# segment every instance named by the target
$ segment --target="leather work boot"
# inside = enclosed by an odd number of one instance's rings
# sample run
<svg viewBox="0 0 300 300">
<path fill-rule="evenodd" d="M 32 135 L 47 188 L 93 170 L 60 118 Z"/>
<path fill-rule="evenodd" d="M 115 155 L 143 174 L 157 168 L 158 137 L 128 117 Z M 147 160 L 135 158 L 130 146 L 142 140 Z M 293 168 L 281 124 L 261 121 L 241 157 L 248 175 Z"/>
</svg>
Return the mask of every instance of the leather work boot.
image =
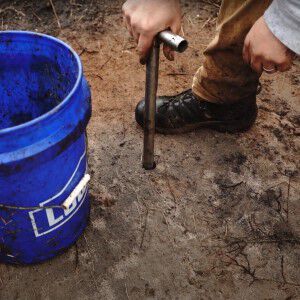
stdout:
<svg viewBox="0 0 300 300">
<path fill-rule="evenodd" d="M 216 104 L 200 100 L 192 93 L 192 90 L 188 90 L 174 96 L 163 96 L 157 98 L 156 107 L 156 131 L 160 133 L 167 134 L 183 133 L 195 130 L 199 128 L 208 128 L 216 130 L 220 132 L 227 132 L 231 133 L 247 131 L 255 122 L 257 115 L 256 97 L 254 95 L 250 100 L 249 98 L 234 104 Z M 138 103 L 135 112 L 136 122 L 143 127 L 144 121 L 144 113 L 145 101 L 143 100 Z"/>
</svg>

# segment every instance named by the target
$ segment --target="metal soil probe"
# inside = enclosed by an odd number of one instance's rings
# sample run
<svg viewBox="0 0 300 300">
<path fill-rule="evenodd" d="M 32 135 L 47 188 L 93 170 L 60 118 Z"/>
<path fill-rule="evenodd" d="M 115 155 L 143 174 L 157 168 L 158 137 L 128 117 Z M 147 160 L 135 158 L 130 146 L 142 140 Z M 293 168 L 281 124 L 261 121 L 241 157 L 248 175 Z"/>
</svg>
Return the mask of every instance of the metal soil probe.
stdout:
<svg viewBox="0 0 300 300">
<path fill-rule="evenodd" d="M 188 48 L 188 43 L 186 40 L 170 31 L 164 31 L 159 33 L 155 39 L 152 47 L 150 51 L 146 66 L 146 76 L 145 99 L 144 126 L 144 139 L 143 162 L 143 168 L 147 170 L 151 170 L 155 168 L 154 155 L 154 146 L 155 124 L 156 101 L 158 82 L 159 60 L 160 44 L 162 43 L 168 45 L 171 49 L 180 53 L 184 52 Z"/>
</svg>

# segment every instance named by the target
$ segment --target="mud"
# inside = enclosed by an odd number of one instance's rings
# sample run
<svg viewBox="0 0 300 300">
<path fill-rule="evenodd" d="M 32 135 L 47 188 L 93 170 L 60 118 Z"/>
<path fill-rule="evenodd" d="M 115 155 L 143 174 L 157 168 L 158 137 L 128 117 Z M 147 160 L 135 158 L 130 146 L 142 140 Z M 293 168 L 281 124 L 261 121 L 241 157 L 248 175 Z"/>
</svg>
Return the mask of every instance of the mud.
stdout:
<svg viewBox="0 0 300 300">
<path fill-rule="evenodd" d="M 81 56 L 93 93 L 93 115 L 88 129 L 89 143 L 89 169 L 92 176 L 91 189 L 92 213 L 89 227 L 77 243 L 66 253 L 42 265 L 19 268 L 0 264 L 0 299 L 279 299 L 298 299 L 300 295 L 300 241 L 299 160 L 300 64 L 298 59 L 290 72 L 262 77 L 263 90 L 258 97 L 259 113 L 257 122 L 249 132 L 232 135 L 203 130 L 183 135 L 172 136 L 156 135 L 156 154 L 157 168 L 149 173 L 141 168 L 142 132 L 134 122 L 134 107 L 144 94 L 144 67 L 138 64 L 133 42 L 122 27 L 119 1 L 54 1 L 63 28 L 60 33 L 52 11 L 43 0 L 29 6 L 29 1 L 13 1 L 14 8 L 24 13 L 25 17 L 10 10 L 2 14 L 4 27 L 30 29 L 55 34 L 73 46 Z M 208 1 L 184 1 L 184 32 L 191 45 L 186 53 L 177 57 L 174 63 L 161 60 L 159 94 L 174 94 L 190 87 L 193 74 L 203 60 L 202 52 L 214 33 L 217 3 Z"/>
</svg>

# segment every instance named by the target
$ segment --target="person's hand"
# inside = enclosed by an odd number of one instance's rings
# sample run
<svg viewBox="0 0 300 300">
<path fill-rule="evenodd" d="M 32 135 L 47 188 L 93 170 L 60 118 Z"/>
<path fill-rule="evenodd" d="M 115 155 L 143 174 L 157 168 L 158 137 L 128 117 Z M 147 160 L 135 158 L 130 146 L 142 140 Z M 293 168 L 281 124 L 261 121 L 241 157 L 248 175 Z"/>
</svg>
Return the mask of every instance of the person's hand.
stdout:
<svg viewBox="0 0 300 300">
<path fill-rule="evenodd" d="M 181 28 L 181 10 L 179 0 L 127 0 L 122 7 L 124 23 L 131 35 L 136 41 L 138 45 L 137 48 L 140 58 L 141 63 L 145 63 L 154 38 L 158 33 L 169 28 L 174 33 L 178 34 Z M 174 60 L 174 52 L 168 47 L 164 46 L 164 53 L 167 59 Z"/>
<path fill-rule="evenodd" d="M 277 70 L 282 72 L 286 71 L 291 68 L 294 53 L 286 47 L 269 29 L 263 17 L 261 17 L 254 25 L 246 37 L 244 44 L 243 55 L 244 61 L 250 65 L 256 72 L 260 74 L 264 71 L 271 74 L 277 71 Z"/>
</svg>

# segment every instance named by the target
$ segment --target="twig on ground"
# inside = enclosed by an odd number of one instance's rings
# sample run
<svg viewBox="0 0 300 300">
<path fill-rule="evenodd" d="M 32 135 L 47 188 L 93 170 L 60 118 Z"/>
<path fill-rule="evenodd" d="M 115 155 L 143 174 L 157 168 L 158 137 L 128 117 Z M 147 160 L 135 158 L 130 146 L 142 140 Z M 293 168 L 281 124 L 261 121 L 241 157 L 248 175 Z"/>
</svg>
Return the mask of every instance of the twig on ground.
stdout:
<svg viewBox="0 0 300 300">
<path fill-rule="evenodd" d="M 287 223 L 289 223 L 289 204 L 290 192 L 291 182 L 291 178 L 289 175 L 288 187 L 287 200 L 287 204 L 286 213 Z"/>
<path fill-rule="evenodd" d="M 189 23 L 194 26 L 194 24 L 190 17 L 188 16 L 184 16 Z"/>
<path fill-rule="evenodd" d="M 33 11 L 32 10 L 33 15 L 40 21 L 42 21 L 42 19 Z"/>
<path fill-rule="evenodd" d="M 255 269 L 251 270 L 251 268 L 249 260 L 247 256 L 243 253 L 241 253 L 246 260 L 247 264 L 247 266 L 242 265 L 244 264 L 239 263 L 237 259 L 227 255 L 226 256 L 234 262 L 236 266 L 240 267 L 244 272 L 252 277 L 252 282 L 249 284 L 251 285 L 256 281 L 264 281 L 277 283 L 283 285 L 285 285 L 284 284 L 293 286 L 300 287 L 300 284 L 292 282 L 286 281 L 286 280 L 283 273 L 282 272 L 283 277 L 283 281 L 272 279 L 260 277 L 255 276 Z"/>
<path fill-rule="evenodd" d="M 81 21 L 86 15 L 86 13 L 88 9 L 86 9 L 88 8 L 84 9 L 81 16 L 76 20 L 76 24 L 78 24 L 80 21 L 81 23 Z"/>
<path fill-rule="evenodd" d="M 54 4 L 52 0 L 49 0 L 50 3 L 55 17 L 57 22 L 57 24 L 60 30 L 62 29 L 61 24 L 56 11 Z"/>
<path fill-rule="evenodd" d="M 212 17 L 211 17 L 207 19 L 201 27 L 201 29 L 205 28 L 208 23 L 212 20 Z"/>
<path fill-rule="evenodd" d="M 207 4 L 212 5 L 218 8 L 219 9 L 220 9 L 220 5 L 210 0 L 203 0 L 201 1 Z"/>
<path fill-rule="evenodd" d="M 231 257 L 230 255 L 226 254 L 224 255 L 228 258 L 234 262 L 234 264 L 242 269 L 244 273 L 250 275 L 252 279 L 252 283 L 251 281 L 250 285 L 258 278 L 255 275 L 255 269 L 252 270 L 250 264 L 249 260 L 247 255 L 243 253 L 238 254 L 241 255 L 246 261 L 246 266 L 238 261 L 236 257 Z"/>
<path fill-rule="evenodd" d="M 182 24 L 181 29 L 181 33 L 184 38 L 185 35 L 184 26 Z"/>
<path fill-rule="evenodd" d="M 145 233 L 147 228 L 148 219 L 149 211 L 147 207 L 146 208 L 146 213 L 144 221 L 143 229 L 142 234 L 140 245 L 140 248 L 141 250 L 144 242 Z"/>
<path fill-rule="evenodd" d="M 104 80 L 102 76 L 98 74 L 88 73 L 87 74 L 86 72 L 87 76 L 96 77 L 102 80 Z"/>
<path fill-rule="evenodd" d="M 88 76 L 91 76 L 96 77 L 102 80 L 104 80 L 102 76 L 98 74 L 91 73 L 87 73 Z M 99 66 L 101 67 L 97 69 L 97 72 L 101 71 L 106 64 L 108 63 L 111 58 L 111 57 L 101 66 Z"/>
<path fill-rule="evenodd" d="M 287 284 L 287 281 L 284 274 L 284 257 L 282 254 L 281 259 L 281 272 L 282 278 L 285 284 L 286 282 Z"/>
<path fill-rule="evenodd" d="M 107 66 L 106 65 L 112 58 L 112 56 L 110 56 L 100 67 L 98 70 L 100 71 L 101 70 L 105 67 L 103 66 Z"/>
<path fill-rule="evenodd" d="M 242 184 L 243 183 L 245 182 L 243 181 L 240 182 L 235 184 L 229 185 L 225 185 L 221 184 L 221 187 L 224 188 L 234 188 Z"/>
<path fill-rule="evenodd" d="M 189 73 L 167 73 L 166 76 L 184 76 L 191 75 Z"/>
<path fill-rule="evenodd" d="M 99 53 L 99 51 L 97 50 L 90 50 L 84 47 L 81 51 L 79 55 L 80 56 L 84 54 L 84 53 L 93 54 Z"/>
<path fill-rule="evenodd" d="M 81 56 L 85 53 L 91 54 L 95 54 L 99 53 L 99 50 L 95 50 L 93 49 L 89 50 L 89 49 L 81 45 L 81 44 L 75 37 L 74 40 L 76 43 L 81 49 L 81 50 L 78 55 Z"/>
<path fill-rule="evenodd" d="M 23 12 L 18 10 L 11 6 L 7 7 L 3 9 L 0 9 L 0 14 L 6 12 L 4 11 L 8 11 L 10 10 L 14 12 L 19 15 L 23 16 L 24 17 L 26 16 Z"/>
</svg>

